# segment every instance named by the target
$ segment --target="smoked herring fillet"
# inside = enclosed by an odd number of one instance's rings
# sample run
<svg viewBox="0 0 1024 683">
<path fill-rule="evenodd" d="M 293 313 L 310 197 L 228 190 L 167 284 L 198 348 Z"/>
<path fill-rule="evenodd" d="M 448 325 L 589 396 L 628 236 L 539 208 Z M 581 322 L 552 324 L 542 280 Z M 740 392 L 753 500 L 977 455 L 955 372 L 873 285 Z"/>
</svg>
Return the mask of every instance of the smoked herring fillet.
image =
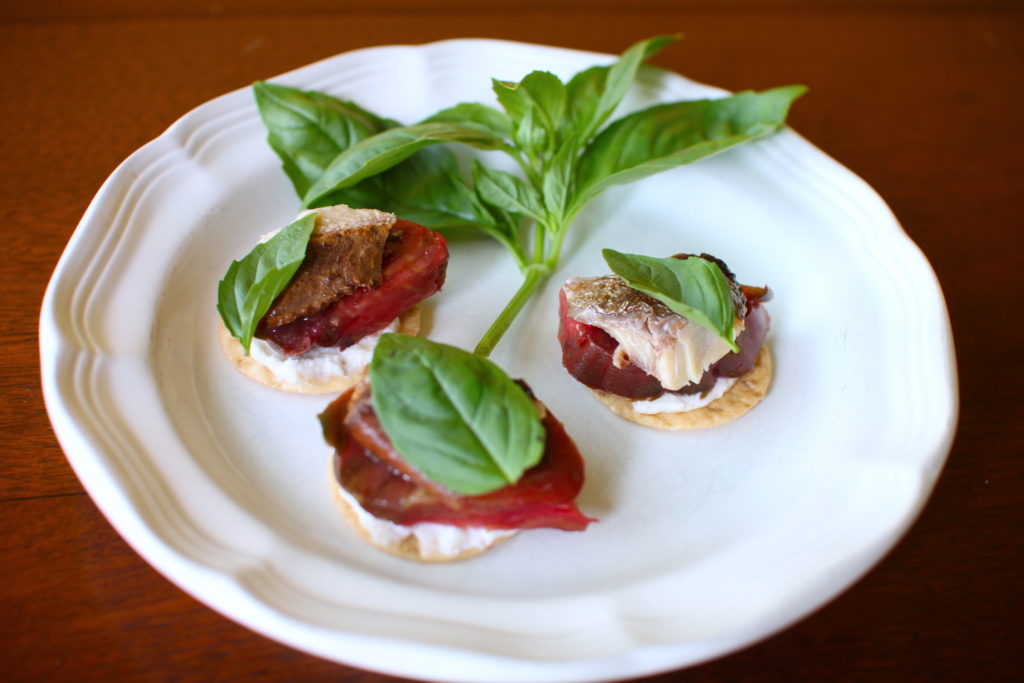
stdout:
<svg viewBox="0 0 1024 683">
<path fill-rule="evenodd" d="M 719 377 L 740 377 L 752 369 L 769 328 L 769 315 L 759 299 L 747 299 L 743 330 L 735 340 L 741 351 L 729 353 L 710 366 L 700 379 L 673 392 L 666 392 L 657 378 L 649 374 L 625 358 L 617 357 L 618 342 L 602 329 L 574 319 L 570 316 L 565 287 L 560 293 L 560 320 L 558 339 L 562 347 L 563 363 L 570 375 L 586 386 L 630 399 L 654 399 L 666 393 L 676 393 L 686 395 L 707 392 Z"/>
</svg>

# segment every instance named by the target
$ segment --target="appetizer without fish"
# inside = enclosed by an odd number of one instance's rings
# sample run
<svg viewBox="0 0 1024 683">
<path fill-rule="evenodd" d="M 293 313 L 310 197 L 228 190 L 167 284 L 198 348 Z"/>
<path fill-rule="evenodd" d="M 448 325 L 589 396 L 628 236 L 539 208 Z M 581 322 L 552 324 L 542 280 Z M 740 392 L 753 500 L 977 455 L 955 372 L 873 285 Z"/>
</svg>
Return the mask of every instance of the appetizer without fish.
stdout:
<svg viewBox="0 0 1024 683">
<path fill-rule="evenodd" d="M 639 424 L 664 429 L 689 429 L 719 425 L 742 416 L 765 396 L 771 379 L 771 359 L 764 342 L 770 320 L 763 303 L 767 299 L 768 289 L 740 286 L 724 262 L 706 254 L 657 259 L 605 250 L 605 256 L 616 275 L 571 278 L 561 287 L 559 339 L 565 368 L 614 413 Z"/>
<path fill-rule="evenodd" d="M 524 384 L 512 380 L 487 359 L 446 345 L 396 334 L 385 334 L 376 348 L 368 377 L 333 401 L 320 417 L 325 438 L 334 448 L 331 486 L 345 519 L 372 545 L 397 556 L 424 562 L 450 561 L 475 556 L 523 529 L 546 528 L 583 531 L 592 520 L 581 513 L 574 502 L 584 482 L 584 462 L 571 439 L 558 421 Z"/>
<path fill-rule="evenodd" d="M 226 354 L 243 374 L 270 387 L 301 393 L 324 393 L 341 391 L 355 384 L 368 364 L 379 335 L 390 330 L 414 335 L 420 327 L 416 304 L 442 288 L 449 256 L 444 238 L 436 232 L 381 211 L 337 205 L 315 209 L 261 243 L 241 261 L 232 264 L 218 290 L 218 309 L 221 313 L 220 340 Z"/>
</svg>

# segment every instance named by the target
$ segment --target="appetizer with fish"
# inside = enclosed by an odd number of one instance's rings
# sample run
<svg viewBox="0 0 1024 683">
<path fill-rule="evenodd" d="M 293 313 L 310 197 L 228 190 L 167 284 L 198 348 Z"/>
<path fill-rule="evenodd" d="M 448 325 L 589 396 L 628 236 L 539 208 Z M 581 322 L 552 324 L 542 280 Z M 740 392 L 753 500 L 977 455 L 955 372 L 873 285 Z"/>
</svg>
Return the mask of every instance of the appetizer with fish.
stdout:
<svg viewBox="0 0 1024 683">
<path fill-rule="evenodd" d="M 310 394 L 338 392 L 353 386 L 366 368 L 378 338 L 385 332 L 417 333 L 420 325 L 417 304 L 442 288 L 449 254 L 443 236 L 418 224 L 375 209 L 354 209 L 342 204 L 310 210 L 287 227 L 267 237 L 241 261 L 233 262 L 218 290 L 218 309 L 221 313 L 220 340 L 224 352 L 243 374 L 265 385 L 287 391 Z"/>
<path fill-rule="evenodd" d="M 610 411 L 644 426 L 673 430 L 700 428 L 723 424 L 744 415 L 766 395 L 772 372 L 770 355 L 764 341 L 771 321 L 763 304 L 769 297 L 767 287 L 741 286 L 724 262 L 712 256 L 681 254 L 665 260 L 604 250 L 605 258 L 616 274 L 593 277 L 572 277 L 561 287 L 559 339 L 563 363 L 570 375 L 585 385 Z"/>
<path fill-rule="evenodd" d="M 472 557 L 526 529 L 551 528 L 569 531 L 584 530 L 593 520 L 580 512 L 575 501 L 584 483 L 584 461 L 560 423 L 522 382 L 514 381 L 489 360 L 450 346 L 399 334 L 385 334 L 378 345 L 367 377 L 333 401 L 320 416 L 325 438 L 334 449 L 330 485 L 344 517 L 372 546 L 401 557 L 424 562 L 443 562 Z"/>
</svg>

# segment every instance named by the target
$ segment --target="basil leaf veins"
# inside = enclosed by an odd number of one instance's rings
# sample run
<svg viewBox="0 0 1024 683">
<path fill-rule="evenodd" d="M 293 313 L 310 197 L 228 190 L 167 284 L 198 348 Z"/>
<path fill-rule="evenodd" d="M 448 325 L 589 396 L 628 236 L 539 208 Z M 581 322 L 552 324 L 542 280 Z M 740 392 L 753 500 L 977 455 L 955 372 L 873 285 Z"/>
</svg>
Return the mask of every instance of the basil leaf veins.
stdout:
<svg viewBox="0 0 1024 683">
<path fill-rule="evenodd" d="M 223 279 L 219 282 L 217 308 L 225 325 L 231 334 L 240 341 L 247 356 L 259 320 L 264 316 L 277 296 L 286 288 L 304 259 L 307 245 L 316 223 L 316 215 L 312 213 L 300 218 L 284 228 L 266 242 L 259 244 L 248 254 L 239 261 L 233 261 Z"/>
<path fill-rule="evenodd" d="M 535 404 L 525 391 L 490 360 L 455 347 L 415 337 L 389 333 L 380 337 L 370 367 L 373 405 L 382 426 L 400 455 L 429 478 L 462 495 L 480 495 L 515 483 L 527 469 L 538 463 L 543 454 L 546 436 Z"/>
<path fill-rule="evenodd" d="M 314 91 L 305 91 L 266 82 L 258 82 L 253 85 L 253 92 L 261 118 L 267 130 L 267 142 L 280 158 L 285 172 L 292 181 L 297 195 L 302 196 L 322 176 L 335 157 L 352 145 L 397 124 L 380 118 L 350 102 Z"/>
<path fill-rule="evenodd" d="M 673 311 L 719 335 L 735 352 L 740 350 L 734 339 L 734 322 L 737 315 L 730 282 L 716 263 L 694 256 L 685 259 L 675 258 L 657 258 L 634 254 L 626 254 L 610 249 L 603 249 L 602 254 L 613 272 L 623 278 L 628 285 L 662 302 Z"/>
</svg>

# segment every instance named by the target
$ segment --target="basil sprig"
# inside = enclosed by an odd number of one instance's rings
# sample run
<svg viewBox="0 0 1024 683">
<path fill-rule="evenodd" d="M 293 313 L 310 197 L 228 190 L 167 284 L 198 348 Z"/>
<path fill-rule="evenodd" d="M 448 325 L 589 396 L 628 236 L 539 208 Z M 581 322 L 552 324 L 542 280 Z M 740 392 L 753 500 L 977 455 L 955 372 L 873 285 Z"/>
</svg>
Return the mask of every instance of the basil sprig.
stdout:
<svg viewBox="0 0 1024 683">
<path fill-rule="evenodd" d="M 314 91 L 305 91 L 266 82 L 256 82 L 253 91 L 261 117 L 268 132 L 267 142 L 282 160 L 282 167 L 300 198 L 305 197 L 341 154 L 361 141 L 401 125 L 395 121 L 377 116 L 353 103 Z M 435 145 L 423 148 L 386 170 L 356 183 L 338 187 L 310 202 L 310 208 L 344 203 L 357 208 L 378 208 L 437 229 L 471 227 L 486 231 L 495 221 L 462 177 L 454 154 L 447 148 Z M 453 120 L 472 119 L 480 126 L 498 125 L 496 135 L 502 135 L 501 123 L 474 114 L 469 104 L 451 109 Z M 447 121 L 446 111 L 441 111 L 428 120 Z"/>
<path fill-rule="evenodd" d="M 678 38 L 673 36 L 658 36 L 633 44 L 614 64 L 584 69 L 565 83 L 549 72 L 535 70 L 517 82 L 496 79 L 491 83 L 500 109 L 483 103 L 462 103 L 445 109 L 413 125 L 404 126 L 327 95 L 257 83 L 257 100 L 269 138 L 304 205 L 311 207 L 337 203 L 388 210 L 436 229 L 457 227 L 480 231 L 498 240 L 511 253 L 524 278 L 519 289 L 480 340 L 475 352 L 487 356 L 538 287 L 555 269 L 568 228 L 585 205 L 611 186 L 629 182 L 694 161 L 772 133 L 783 125 L 792 102 L 807 90 L 802 86 L 791 86 L 715 99 L 658 104 L 609 122 L 645 61 Z M 507 154 L 519 168 L 517 174 L 476 163 L 467 175 L 442 143 L 456 143 Z"/>
<path fill-rule="evenodd" d="M 258 323 L 276 298 L 287 286 L 304 259 L 308 243 L 316 222 L 316 214 L 307 214 L 284 228 L 266 242 L 259 244 L 239 261 L 233 261 L 223 279 L 219 282 L 217 308 L 225 325 L 231 334 L 240 341 L 247 356 Z"/>
<path fill-rule="evenodd" d="M 429 478 L 462 495 L 479 495 L 516 483 L 526 470 L 539 462 L 544 450 L 545 432 L 534 403 L 524 390 L 488 359 L 450 346 L 415 337 L 389 333 L 380 337 L 370 367 L 373 405 L 382 426 L 400 455 Z"/>
<path fill-rule="evenodd" d="M 610 249 L 603 249 L 602 254 L 610 268 L 630 286 L 662 302 L 674 312 L 714 332 L 726 342 L 734 352 L 740 349 L 734 340 L 734 322 L 737 314 L 730 282 L 716 263 L 694 256 L 685 259 L 673 258 L 657 258 L 634 254 L 626 254 Z"/>
</svg>

